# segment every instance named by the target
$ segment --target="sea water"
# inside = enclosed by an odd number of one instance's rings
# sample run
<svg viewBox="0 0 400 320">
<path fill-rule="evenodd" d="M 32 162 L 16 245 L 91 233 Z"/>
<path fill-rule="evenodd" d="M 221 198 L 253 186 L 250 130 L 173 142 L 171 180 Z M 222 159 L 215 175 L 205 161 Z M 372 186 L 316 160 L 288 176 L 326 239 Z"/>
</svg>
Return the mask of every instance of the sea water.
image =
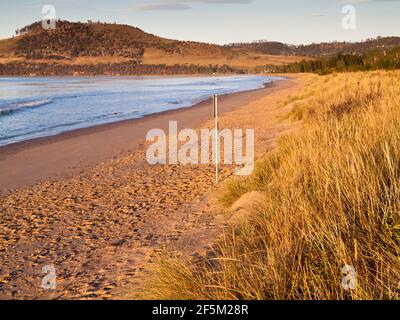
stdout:
<svg viewBox="0 0 400 320">
<path fill-rule="evenodd" d="M 129 119 L 133 119 L 168 110 L 189 107 L 216 94 L 225 94 L 262 88 L 265 84 L 282 79 L 277 77 L 253 76 L 239 76 L 176 77 L 50 77 L 26 78 L 12 77 L 0 78 L 0 146 L 36 138 L 49 136 L 76 129 L 94 126 Z"/>
</svg>

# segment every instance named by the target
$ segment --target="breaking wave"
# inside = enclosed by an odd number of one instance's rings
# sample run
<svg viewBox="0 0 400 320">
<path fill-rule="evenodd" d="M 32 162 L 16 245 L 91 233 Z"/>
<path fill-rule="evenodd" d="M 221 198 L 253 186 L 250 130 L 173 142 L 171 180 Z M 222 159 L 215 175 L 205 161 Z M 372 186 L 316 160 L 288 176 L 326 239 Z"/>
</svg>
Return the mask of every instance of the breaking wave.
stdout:
<svg viewBox="0 0 400 320">
<path fill-rule="evenodd" d="M 40 100 L 23 102 L 12 103 L 4 106 L 0 106 L 0 115 L 5 115 L 12 114 L 16 112 L 22 111 L 26 109 L 30 109 L 39 107 L 50 104 L 53 102 L 51 99 L 44 99 Z"/>
</svg>

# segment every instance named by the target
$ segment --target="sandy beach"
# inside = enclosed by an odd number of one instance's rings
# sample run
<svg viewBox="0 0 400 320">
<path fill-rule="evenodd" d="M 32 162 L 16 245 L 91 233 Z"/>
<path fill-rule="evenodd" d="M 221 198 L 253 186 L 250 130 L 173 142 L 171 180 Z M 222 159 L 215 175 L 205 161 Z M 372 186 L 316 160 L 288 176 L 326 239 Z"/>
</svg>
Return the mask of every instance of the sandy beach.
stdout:
<svg viewBox="0 0 400 320">
<path fill-rule="evenodd" d="M 145 159 L 145 137 L 148 130 L 159 127 L 167 132 L 168 121 L 176 120 L 181 128 L 212 128 L 212 101 L 208 100 L 193 107 L 160 113 L 143 118 L 78 130 L 51 137 L 24 142 L 0 148 L 0 213 L 1 217 L 0 258 L 2 262 L 0 277 L 0 299 L 94 299 L 133 298 L 146 265 L 154 253 L 160 250 L 176 250 L 189 255 L 202 254 L 222 232 L 225 223 L 213 205 L 213 192 L 219 187 L 214 185 L 214 168 L 200 165 L 180 166 L 150 166 Z M 287 97 L 299 91 L 307 81 L 307 76 L 290 76 L 286 81 L 276 82 L 262 89 L 220 97 L 221 128 L 255 128 L 256 157 L 270 150 L 278 137 L 299 127 L 284 119 L 291 106 L 283 104 Z M 54 265 L 57 272 L 57 290 L 47 291 L 41 288 L 42 277 L 41 268 L 46 265 Z M 222 181 L 232 175 L 232 168 L 224 166 L 221 170 Z"/>
</svg>

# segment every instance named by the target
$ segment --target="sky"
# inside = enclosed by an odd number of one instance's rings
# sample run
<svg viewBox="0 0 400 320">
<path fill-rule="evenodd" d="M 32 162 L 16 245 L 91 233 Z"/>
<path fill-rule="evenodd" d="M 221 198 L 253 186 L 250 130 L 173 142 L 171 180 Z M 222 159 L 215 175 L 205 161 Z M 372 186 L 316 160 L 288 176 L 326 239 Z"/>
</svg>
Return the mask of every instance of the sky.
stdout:
<svg viewBox="0 0 400 320">
<path fill-rule="evenodd" d="M 42 8 L 45 4 L 55 6 L 57 18 L 72 21 L 85 21 L 89 20 L 132 25 L 146 31 L 166 38 L 224 44 L 236 42 L 248 42 L 256 40 L 266 40 L 297 44 L 327 41 L 357 41 L 379 36 L 400 36 L 400 0 L 146 0 L 32 0 L 0 1 L 0 39 L 11 37 L 17 29 L 43 18 Z M 356 11 L 356 22 L 355 29 L 345 29 L 341 26 L 344 15 L 341 8 L 346 5 L 353 5 Z"/>
</svg>

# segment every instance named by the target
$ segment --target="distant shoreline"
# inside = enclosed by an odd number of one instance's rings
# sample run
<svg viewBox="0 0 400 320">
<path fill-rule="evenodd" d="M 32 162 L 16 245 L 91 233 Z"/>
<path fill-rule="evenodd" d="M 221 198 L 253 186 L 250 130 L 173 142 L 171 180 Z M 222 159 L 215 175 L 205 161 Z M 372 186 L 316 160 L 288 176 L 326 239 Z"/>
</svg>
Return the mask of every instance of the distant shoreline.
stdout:
<svg viewBox="0 0 400 320">
<path fill-rule="evenodd" d="M 68 64 L 20 61 L 11 61 L 13 62 L 0 63 L 0 75 L 6 77 L 28 77 L 32 76 L 37 77 L 79 76 L 147 76 L 158 75 L 183 75 L 196 74 L 201 75 L 224 74 L 228 75 L 239 74 L 248 74 L 250 70 L 228 65 L 210 65 L 208 66 L 196 64 L 177 64 L 173 65 L 161 64 L 137 64 L 128 62 L 118 63 L 77 64 Z"/>
<path fill-rule="evenodd" d="M 131 150 L 143 145 L 147 131 L 154 128 L 167 130 L 169 121 L 176 120 L 180 128 L 194 128 L 212 117 L 212 105 L 211 98 L 189 107 L 166 111 L 149 115 L 142 118 L 125 120 L 91 127 L 73 130 L 52 136 L 23 141 L 0 147 L 0 195 L 15 189 L 28 186 L 44 180 L 63 177 L 81 171 L 88 165 L 104 161 L 118 155 L 127 150 Z M 291 81 L 288 79 L 284 81 L 277 81 L 267 84 L 264 88 L 224 95 L 220 96 L 220 110 L 221 114 L 232 111 L 250 102 L 274 92 L 292 86 Z"/>
<path fill-rule="evenodd" d="M 9 78 L 70 78 L 89 78 L 87 77 L 94 78 L 143 78 L 141 77 L 150 78 L 159 78 L 168 77 L 172 78 L 191 77 L 215 77 L 246 76 L 251 76 L 278 77 L 282 76 L 278 74 L 248 73 L 244 74 L 236 73 L 228 74 L 224 73 L 206 74 L 194 73 L 192 74 L 159 74 L 137 75 L 47 75 L 31 75 L 33 76 L 27 75 L 0 75 L 0 79 Z"/>
</svg>

